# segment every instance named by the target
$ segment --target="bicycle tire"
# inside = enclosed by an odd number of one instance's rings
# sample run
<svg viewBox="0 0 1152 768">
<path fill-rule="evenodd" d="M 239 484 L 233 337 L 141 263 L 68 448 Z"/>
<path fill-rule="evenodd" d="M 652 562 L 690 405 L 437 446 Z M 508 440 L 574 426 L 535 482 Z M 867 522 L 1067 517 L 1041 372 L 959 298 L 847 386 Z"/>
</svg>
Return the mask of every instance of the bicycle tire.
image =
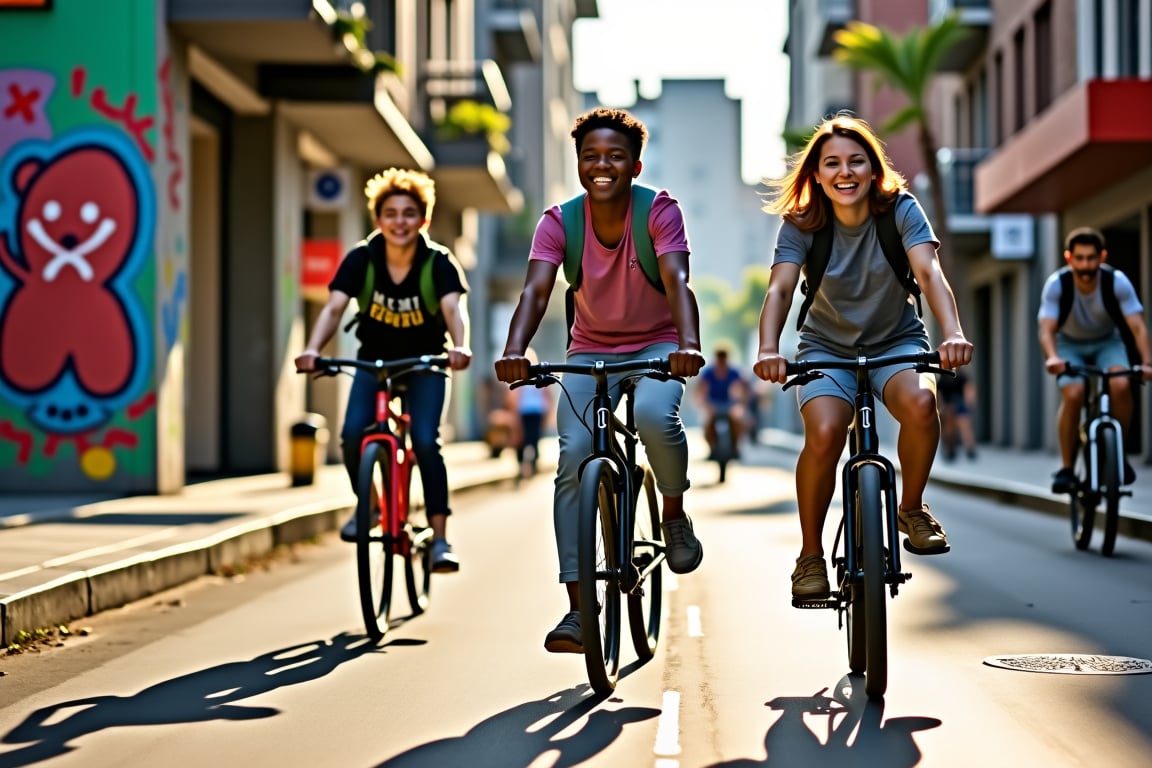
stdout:
<svg viewBox="0 0 1152 768">
<path fill-rule="evenodd" d="M 717 416 L 715 428 L 716 434 L 714 458 L 718 466 L 718 483 L 725 483 L 727 478 L 727 469 L 734 452 L 732 440 L 731 425 L 728 416 Z"/>
<path fill-rule="evenodd" d="M 1100 461 L 1100 475 L 1104 505 L 1104 519 L 1103 538 L 1101 544 L 1101 555 L 1108 557 L 1113 555 L 1118 526 L 1121 491 L 1120 486 L 1123 471 L 1121 455 L 1117 445 L 1117 433 L 1111 428 L 1101 430 L 1098 442 Z"/>
<path fill-rule="evenodd" d="M 841 587 L 846 615 L 845 627 L 850 671 L 855 674 L 863 674 L 867 666 L 866 618 L 867 614 L 866 598 L 862 584 L 854 576 L 846 574 L 844 559 L 837 566 L 838 581 Z M 857 542 L 855 554 L 855 562 L 862 563 L 862 552 Z M 860 523 L 856 522 L 856 530 L 860 531 Z M 857 510 L 860 505 L 857 499 Z"/>
<path fill-rule="evenodd" d="M 431 566 L 431 549 L 432 533 L 430 528 L 413 526 L 408 531 L 409 540 L 405 562 L 406 589 L 411 610 L 412 616 L 420 615 L 426 610 L 430 601 L 430 591 L 432 571 Z"/>
<path fill-rule="evenodd" d="M 863 587 L 866 608 L 865 615 L 866 651 L 865 690 L 869 698 L 875 700 L 883 698 L 887 683 L 887 636 L 885 591 L 887 566 L 885 549 L 884 522 L 885 513 L 880 468 L 873 464 L 865 464 L 859 468 L 857 477 L 863 574 Z"/>
<path fill-rule="evenodd" d="M 643 663 L 653 658 L 658 643 L 662 616 L 662 577 L 663 565 L 661 561 L 637 588 L 639 593 L 630 593 L 627 598 L 629 621 L 633 645 L 639 660 Z M 660 514 L 654 476 L 650 468 L 642 467 L 637 473 L 641 477 L 634 509 L 633 564 L 639 571 L 644 571 L 662 552 L 662 529 L 660 523 Z"/>
<path fill-rule="evenodd" d="M 1078 487 L 1071 492 L 1069 505 L 1073 542 L 1077 550 L 1086 550 L 1090 543 L 1093 532 L 1096 510 L 1097 496 L 1095 490 L 1089 488 L 1088 463 L 1088 445 L 1084 442 L 1075 452 L 1073 471 L 1077 478 L 1083 478 L 1083 481 L 1078 481 Z"/>
<path fill-rule="evenodd" d="M 581 626 L 586 668 L 589 681 L 595 692 L 606 695 L 614 691 L 619 672 L 621 611 L 618 577 L 616 522 L 618 518 L 616 485 L 610 464 L 605 459 L 596 459 L 587 464 L 581 478 L 578 511 L 578 570 Z"/>
<path fill-rule="evenodd" d="M 370 442 L 364 449 L 360 465 L 356 514 L 356 553 L 360 606 L 367 633 L 373 640 L 380 640 L 387 631 L 391 606 L 394 575 L 394 558 L 391 545 L 382 531 L 380 510 L 387 508 L 390 465 L 388 454 L 380 442 Z"/>
</svg>

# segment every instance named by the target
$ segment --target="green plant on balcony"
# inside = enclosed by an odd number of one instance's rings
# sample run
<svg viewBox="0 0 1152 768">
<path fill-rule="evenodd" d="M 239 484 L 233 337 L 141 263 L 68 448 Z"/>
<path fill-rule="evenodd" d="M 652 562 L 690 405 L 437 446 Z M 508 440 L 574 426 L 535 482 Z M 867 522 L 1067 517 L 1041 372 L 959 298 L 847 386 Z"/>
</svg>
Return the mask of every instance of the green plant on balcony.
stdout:
<svg viewBox="0 0 1152 768">
<path fill-rule="evenodd" d="M 511 126 L 511 119 L 492 105 L 471 100 L 461 100 L 453 104 L 441 118 L 435 121 L 435 138 L 442 140 L 457 140 L 468 137 L 485 136 L 491 150 L 503 155 L 510 151 L 510 143 L 507 137 L 507 133 Z"/>
<path fill-rule="evenodd" d="M 372 51 L 367 43 L 367 33 L 373 26 L 371 20 L 363 15 L 355 15 L 346 11 L 338 11 L 332 26 L 333 34 L 337 40 L 342 42 L 349 52 L 356 67 L 367 73 L 378 74 L 385 72 L 400 74 L 400 65 L 394 57 L 383 51 Z"/>
</svg>

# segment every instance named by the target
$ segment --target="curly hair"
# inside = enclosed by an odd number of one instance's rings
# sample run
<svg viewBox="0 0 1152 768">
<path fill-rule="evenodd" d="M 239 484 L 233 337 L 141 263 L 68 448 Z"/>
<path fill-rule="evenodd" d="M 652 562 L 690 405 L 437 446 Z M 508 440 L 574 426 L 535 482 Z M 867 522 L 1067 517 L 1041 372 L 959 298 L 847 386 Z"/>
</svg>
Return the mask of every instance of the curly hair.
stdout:
<svg viewBox="0 0 1152 768">
<path fill-rule="evenodd" d="M 875 178 L 869 190 L 869 207 L 873 215 L 887 211 L 894 202 L 898 193 L 906 187 L 906 180 L 891 164 L 877 135 L 867 122 L 844 109 L 819 124 L 803 149 L 791 157 L 791 171 L 780 180 L 769 180 L 764 183 L 776 190 L 775 198 L 763 206 L 763 211 L 779 214 L 802 231 L 809 232 L 822 228 L 832 214 L 830 201 L 816 179 L 822 148 L 833 135 L 848 138 L 861 146 L 867 156 Z"/>
<path fill-rule="evenodd" d="M 576 118 L 571 132 L 577 153 L 581 151 L 583 140 L 592 131 L 603 128 L 609 128 L 626 136 L 632 149 L 634 161 L 639 159 L 648 135 L 648 131 L 642 122 L 626 110 L 601 107 L 597 107 Z"/>
<path fill-rule="evenodd" d="M 435 182 L 426 174 L 420 171 L 394 168 L 390 168 L 377 174 L 366 183 L 364 191 L 368 202 L 368 208 L 374 219 L 379 217 L 381 207 L 385 198 L 398 194 L 410 197 L 416 204 L 424 219 L 430 219 L 435 202 Z"/>
</svg>

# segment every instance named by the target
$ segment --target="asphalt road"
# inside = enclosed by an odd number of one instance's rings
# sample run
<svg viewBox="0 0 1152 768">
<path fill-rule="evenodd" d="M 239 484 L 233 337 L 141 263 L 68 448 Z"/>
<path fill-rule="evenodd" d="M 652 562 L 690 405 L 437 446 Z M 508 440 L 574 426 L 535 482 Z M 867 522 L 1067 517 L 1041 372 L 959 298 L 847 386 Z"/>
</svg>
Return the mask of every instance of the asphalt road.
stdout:
<svg viewBox="0 0 1152 768">
<path fill-rule="evenodd" d="M 1152 752 L 1152 675 L 1043 674 L 990 667 L 984 659 L 1009 654 L 1104 654 L 1147 659 L 1152 653 L 1152 543 L 1124 539 L 1114 559 L 1072 550 L 1064 520 L 934 488 L 929 499 L 951 536 L 953 553 L 931 558 L 905 557 L 913 578 L 889 605 L 890 681 L 884 704 L 864 704 L 858 679 L 847 676 L 845 641 L 832 611 L 796 611 L 788 602 L 788 578 L 799 543 L 789 468 L 735 466 L 726 485 L 714 485 L 715 468 L 696 463 L 689 507 L 705 547 L 704 564 L 692 575 L 668 579 L 662 644 L 653 661 L 640 667 L 626 644 L 625 672 L 613 697 L 589 695 L 581 657 L 548 655 L 542 638 L 565 610 L 551 539 L 550 477 L 461 495 L 451 532 L 464 566 L 460 574 L 436 578 L 429 613 L 395 626 L 377 647 L 365 640 L 357 612 L 351 548 L 330 537 L 235 579 L 208 579 L 87 621 L 94 633 L 35 655 L 0 659 L 0 766 L 315 766 L 657 766 L 1079 766 L 1143 766 Z"/>
</svg>

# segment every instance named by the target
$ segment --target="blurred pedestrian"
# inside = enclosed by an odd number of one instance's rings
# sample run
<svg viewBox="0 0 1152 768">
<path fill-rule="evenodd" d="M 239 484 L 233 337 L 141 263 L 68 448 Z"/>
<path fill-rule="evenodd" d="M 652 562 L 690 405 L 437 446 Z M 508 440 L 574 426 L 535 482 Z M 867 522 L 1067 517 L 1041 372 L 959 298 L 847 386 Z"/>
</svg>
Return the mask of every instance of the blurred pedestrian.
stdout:
<svg viewBox="0 0 1152 768">
<path fill-rule="evenodd" d="M 515 415 L 519 426 L 516 452 L 520 478 L 534 477 L 538 471 L 539 443 L 544 427 L 552 416 L 554 403 L 552 390 L 546 387 L 523 386 L 508 390 L 507 403 L 507 410 Z M 530 347 L 525 351 L 525 356 L 533 365 L 539 361 L 534 350 Z"/>
<path fill-rule="evenodd" d="M 938 375 L 937 388 L 938 403 L 941 422 L 941 438 L 945 461 L 955 461 L 958 447 L 962 447 L 968 459 L 976 460 L 977 454 L 972 419 L 975 396 L 975 387 L 964 372 L 960 369 L 955 376 Z"/>
</svg>

